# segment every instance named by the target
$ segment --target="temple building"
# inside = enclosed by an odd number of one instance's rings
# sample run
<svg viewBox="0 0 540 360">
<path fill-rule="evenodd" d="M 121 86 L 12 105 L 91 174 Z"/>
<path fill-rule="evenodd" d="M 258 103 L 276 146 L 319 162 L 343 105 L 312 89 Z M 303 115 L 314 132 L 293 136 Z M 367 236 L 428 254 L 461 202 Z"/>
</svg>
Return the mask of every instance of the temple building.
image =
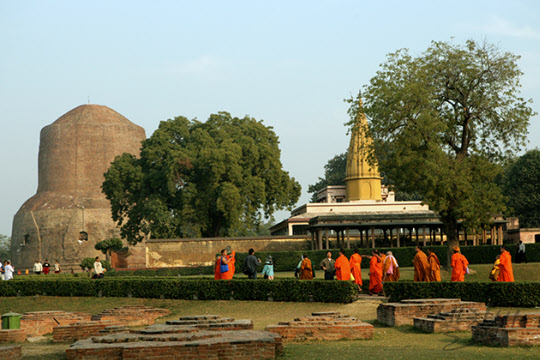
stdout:
<svg viewBox="0 0 540 360">
<path fill-rule="evenodd" d="M 139 154 L 142 141 L 146 138 L 144 129 L 108 107 L 99 105 L 81 105 L 65 114 L 41 130 L 38 163 L 38 186 L 36 194 L 24 203 L 14 217 L 12 235 L 12 261 L 20 268 L 31 268 L 34 262 L 48 259 L 51 264 L 57 259 L 65 271 L 71 268 L 77 269 L 82 259 L 99 255 L 100 251 L 95 250 L 94 245 L 99 241 L 114 237 L 120 237 L 119 229 L 111 217 L 110 203 L 101 190 L 104 176 L 115 157 L 124 153 Z"/>
<path fill-rule="evenodd" d="M 311 249 L 330 249 L 330 240 L 336 241 L 338 246 L 349 248 L 352 240 L 363 247 L 375 247 L 375 239 L 382 237 L 392 246 L 401 246 L 400 241 L 404 236 L 423 245 L 444 242 L 444 236 L 441 229 L 442 225 L 438 214 L 420 201 L 395 201 L 395 194 L 386 186 L 381 185 L 381 178 L 376 161 L 370 161 L 368 150 L 372 141 L 369 135 L 367 119 L 364 114 L 359 114 L 351 132 L 351 138 L 348 153 L 345 186 L 328 186 L 315 194 L 316 203 L 307 203 L 293 210 L 289 218 L 273 226 L 270 230 L 273 236 L 311 235 Z M 503 226 L 507 222 L 500 218 L 496 218 L 490 234 L 490 243 L 495 244 L 503 244 Z M 488 234 L 484 231 L 481 235 L 473 237 L 473 244 L 486 243 Z M 464 231 L 464 239 L 470 239 Z"/>
</svg>

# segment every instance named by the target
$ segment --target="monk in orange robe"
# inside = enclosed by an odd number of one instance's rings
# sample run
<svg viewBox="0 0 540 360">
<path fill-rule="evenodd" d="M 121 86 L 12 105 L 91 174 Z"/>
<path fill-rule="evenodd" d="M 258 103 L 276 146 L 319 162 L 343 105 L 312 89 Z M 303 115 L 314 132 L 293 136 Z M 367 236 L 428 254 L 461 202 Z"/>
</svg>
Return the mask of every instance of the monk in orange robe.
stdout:
<svg viewBox="0 0 540 360">
<path fill-rule="evenodd" d="M 226 249 L 222 249 L 220 255 L 216 258 L 214 275 L 214 279 L 224 279 L 223 275 L 230 271 L 230 267 L 228 265 L 229 261 L 229 257 L 227 255 L 227 251 Z M 221 272 L 221 265 L 224 265 L 227 264 L 228 270 L 224 272 Z"/>
<path fill-rule="evenodd" d="M 512 265 L 511 258 L 511 254 L 507 250 L 504 244 L 501 248 L 501 253 L 499 261 L 500 261 L 499 266 L 499 275 L 496 281 L 503 282 L 514 282 L 513 270 Z"/>
<path fill-rule="evenodd" d="M 347 258 L 344 254 L 344 250 L 340 248 L 339 254 L 340 252 L 340 256 L 336 259 L 335 264 L 336 276 L 337 280 L 340 280 L 349 281 L 351 276 L 349 260 Z"/>
<path fill-rule="evenodd" d="M 357 285 L 360 292 L 362 291 L 361 287 L 363 283 L 362 281 L 361 274 L 361 268 L 362 256 L 358 254 L 359 250 L 355 247 L 354 252 L 349 261 L 350 267 L 351 272 L 354 277 L 354 281 Z"/>
<path fill-rule="evenodd" d="M 302 280 L 312 280 L 313 278 L 313 271 L 312 264 L 307 254 L 304 254 L 300 269 L 300 275 L 299 279 Z"/>
<path fill-rule="evenodd" d="M 383 285 L 382 281 L 383 277 L 383 264 L 379 254 L 378 250 L 374 249 L 372 252 L 370 263 L 370 270 L 369 274 L 370 276 L 370 280 L 369 291 L 370 295 L 379 294 L 383 295 Z"/>
<path fill-rule="evenodd" d="M 395 282 L 399 280 L 400 276 L 399 266 L 396 259 L 393 255 L 391 251 L 388 251 L 384 260 L 382 260 L 383 264 L 383 282 Z"/>
<path fill-rule="evenodd" d="M 428 252 L 429 256 L 428 257 L 428 261 L 430 268 L 429 276 L 429 280 L 433 282 L 439 282 L 441 281 L 440 268 L 440 262 L 436 254 L 435 254 L 433 249 L 429 249 Z"/>
<path fill-rule="evenodd" d="M 428 260 L 426 254 L 422 250 L 422 246 L 417 246 L 415 250 L 416 250 L 416 254 L 413 260 L 414 270 L 414 282 L 430 282 L 429 275 L 430 269 Z"/>
<path fill-rule="evenodd" d="M 223 273 L 221 273 L 221 279 L 228 280 L 232 279 L 235 272 L 235 251 L 231 251 L 233 252 L 231 254 L 226 256 L 227 257 L 229 270 Z"/>
<path fill-rule="evenodd" d="M 451 258 L 452 273 L 451 277 L 451 281 L 463 282 L 469 262 L 460 252 L 459 246 L 458 248 L 457 246 L 453 248 L 454 253 Z"/>
</svg>

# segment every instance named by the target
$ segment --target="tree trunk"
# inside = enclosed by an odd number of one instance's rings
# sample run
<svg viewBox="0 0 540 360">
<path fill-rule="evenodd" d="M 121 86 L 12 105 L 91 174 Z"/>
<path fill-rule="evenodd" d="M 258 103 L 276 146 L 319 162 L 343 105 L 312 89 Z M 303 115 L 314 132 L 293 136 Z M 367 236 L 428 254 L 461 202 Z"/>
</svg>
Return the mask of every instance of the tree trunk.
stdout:
<svg viewBox="0 0 540 360">
<path fill-rule="evenodd" d="M 445 217 L 441 216 L 441 220 L 443 223 L 443 230 L 447 237 L 447 244 L 448 248 L 447 255 L 447 264 L 445 268 L 448 270 L 451 270 L 451 258 L 453 254 L 453 249 L 455 246 L 459 246 L 459 240 L 457 236 L 458 223 L 456 219 L 452 217 Z"/>
</svg>

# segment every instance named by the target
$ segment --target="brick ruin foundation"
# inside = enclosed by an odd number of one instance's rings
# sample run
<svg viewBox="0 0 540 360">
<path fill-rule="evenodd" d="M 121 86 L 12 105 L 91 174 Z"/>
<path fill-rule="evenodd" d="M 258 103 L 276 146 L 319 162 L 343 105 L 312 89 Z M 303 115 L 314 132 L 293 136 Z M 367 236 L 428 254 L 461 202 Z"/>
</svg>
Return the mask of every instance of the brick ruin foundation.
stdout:
<svg viewBox="0 0 540 360">
<path fill-rule="evenodd" d="M 108 310 L 106 310 L 99 314 L 93 316 L 89 313 L 77 312 L 53 311 L 44 311 L 24 313 L 21 317 L 20 324 L 20 329 L 4 329 L 0 330 L 0 343 L 7 342 L 23 342 L 29 337 L 35 337 L 53 333 L 53 342 L 70 342 L 104 333 L 101 331 L 107 328 L 109 333 L 114 332 L 121 325 L 120 329 L 124 332 L 126 326 L 140 326 L 153 324 L 157 318 L 168 315 L 172 312 L 168 309 L 154 308 L 143 306 L 126 306 Z"/>
<path fill-rule="evenodd" d="M 536 313 L 527 313 L 523 314 L 500 315 L 492 319 L 488 319 L 479 324 L 472 327 L 472 339 L 475 341 L 498 346 L 527 346 L 540 345 L 540 314 Z"/>
<path fill-rule="evenodd" d="M 486 319 L 492 319 L 495 317 L 492 313 L 485 311 L 479 311 L 475 309 L 464 308 L 460 308 L 449 311 L 436 314 L 431 314 L 425 317 L 414 318 L 414 326 L 418 329 L 430 333 L 450 332 L 459 331 L 466 331 L 471 330 L 472 325 L 476 325 Z"/>
<path fill-rule="evenodd" d="M 22 347 L 19 345 L 11 345 L 9 346 L 0 346 L 0 355 L 2 359 L 9 360 L 18 360 L 22 358 Z"/>
<path fill-rule="evenodd" d="M 414 318 L 424 318 L 431 314 L 435 314 L 443 312 L 448 312 L 457 309 L 468 309 L 472 311 L 483 312 L 487 311 L 484 303 L 462 301 L 459 299 L 411 299 L 403 300 L 398 303 L 388 303 L 379 305 L 377 309 L 377 321 L 388 326 L 414 325 Z"/>
<path fill-rule="evenodd" d="M 316 312 L 309 316 L 297 318 L 290 322 L 281 322 L 276 325 L 270 325 L 265 328 L 266 331 L 272 332 L 280 335 L 283 341 L 324 340 L 357 339 L 373 339 L 374 329 L 372 324 L 365 323 L 347 315 L 343 315 L 338 312 Z"/>
<path fill-rule="evenodd" d="M 145 329 L 113 334 L 103 334 L 107 329 L 103 330 L 101 336 L 96 336 L 74 343 L 66 352 L 66 359 L 71 360 L 98 359 L 145 359 L 149 358 L 160 359 L 178 358 L 195 359 L 273 359 L 284 352 L 280 336 L 266 331 L 254 331 L 252 320 L 236 320 L 229 318 L 222 318 L 217 315 L 183 316 L 178 320 L 149 326 Z"/>
</svg>

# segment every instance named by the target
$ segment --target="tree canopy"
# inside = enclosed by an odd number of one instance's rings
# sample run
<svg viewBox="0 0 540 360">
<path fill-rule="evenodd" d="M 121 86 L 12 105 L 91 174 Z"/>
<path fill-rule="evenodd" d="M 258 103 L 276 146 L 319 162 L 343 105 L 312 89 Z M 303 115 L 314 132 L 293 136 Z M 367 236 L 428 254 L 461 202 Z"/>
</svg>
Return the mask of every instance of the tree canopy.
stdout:
<svg viewBox="0 0 540 360">
<path fill-rule="evenodd" d="M 492 216 L 504 210 L 503 196 L 493 180 L 501 170 L 500 162 L 517 151 L 525 144 L 529 119 L 534 114 L 527 101 L 519 96 L 521 72 L 517 65 L 518 56 L 500 50 L 495 46 L 470 40 L 461 46 L 445 42 L 433 42 L 425 52 L 416 57 L 411 56 L 407 48 L 388 55 L 387 60 L 357 99 L 350 99 L 349 113 L 353 122 L 359 112 L 364 112 L 369 120 L 369 130 L 374 140 L 371 152 L 372 158 L 377 157 L 381 171 L 391 178 L 397 187 L 405 191 L 418 193 L 429 206 L 440 214 L 450 247 L 456 245 L 458 221 L 463 221 L 463 226 L 471 230 L 489 223 Z"/>
<path fill-rule="evenodd" d="M 139 158 L 129 154 L 124 154 L 116 158 L 106 174 L 102 189 L 111 203 L 112 217 L 121 227 L 121 235 L 132 244 L 142 240 L 147 234 L 153 238 L 237 236 L 250 234 L 259 229 L 263 216 L 269 220 L 277 209 L 291 209 L 300 196 L 300 184 L 282 169 L 277 136 L 271 128 L 250 117 L 236 118 L 225 112 L 211 115 L 205 123 L 181 116 L 161 122 L 159 127 L 150 138 L 144 141 Z"/>
<path fill-rule="evenodd" d="M 508 205 L 511 213 L 519 218 L 521 228 L 540 228 L 540 150 L 535 149 L 527 152 L 525 154 L 511 162 L 504 174 L 502 183 L 503 193 L 508 199 Z"/>
<path fill-rule="evenodd" d="M 318 182 L 308 187 L 308 193 L 312 194 L 311 202 L 317 202 L 316 193 L 320 190 L 328 186 L 337 185 L 345 185 L 346 170 L 347 162 L 347 156 L 348 152 L 344 152 L 335 156 L 327 162 L 327 163 L 324 167 L 324 178 L 319 177 Z"/>
</svg>

